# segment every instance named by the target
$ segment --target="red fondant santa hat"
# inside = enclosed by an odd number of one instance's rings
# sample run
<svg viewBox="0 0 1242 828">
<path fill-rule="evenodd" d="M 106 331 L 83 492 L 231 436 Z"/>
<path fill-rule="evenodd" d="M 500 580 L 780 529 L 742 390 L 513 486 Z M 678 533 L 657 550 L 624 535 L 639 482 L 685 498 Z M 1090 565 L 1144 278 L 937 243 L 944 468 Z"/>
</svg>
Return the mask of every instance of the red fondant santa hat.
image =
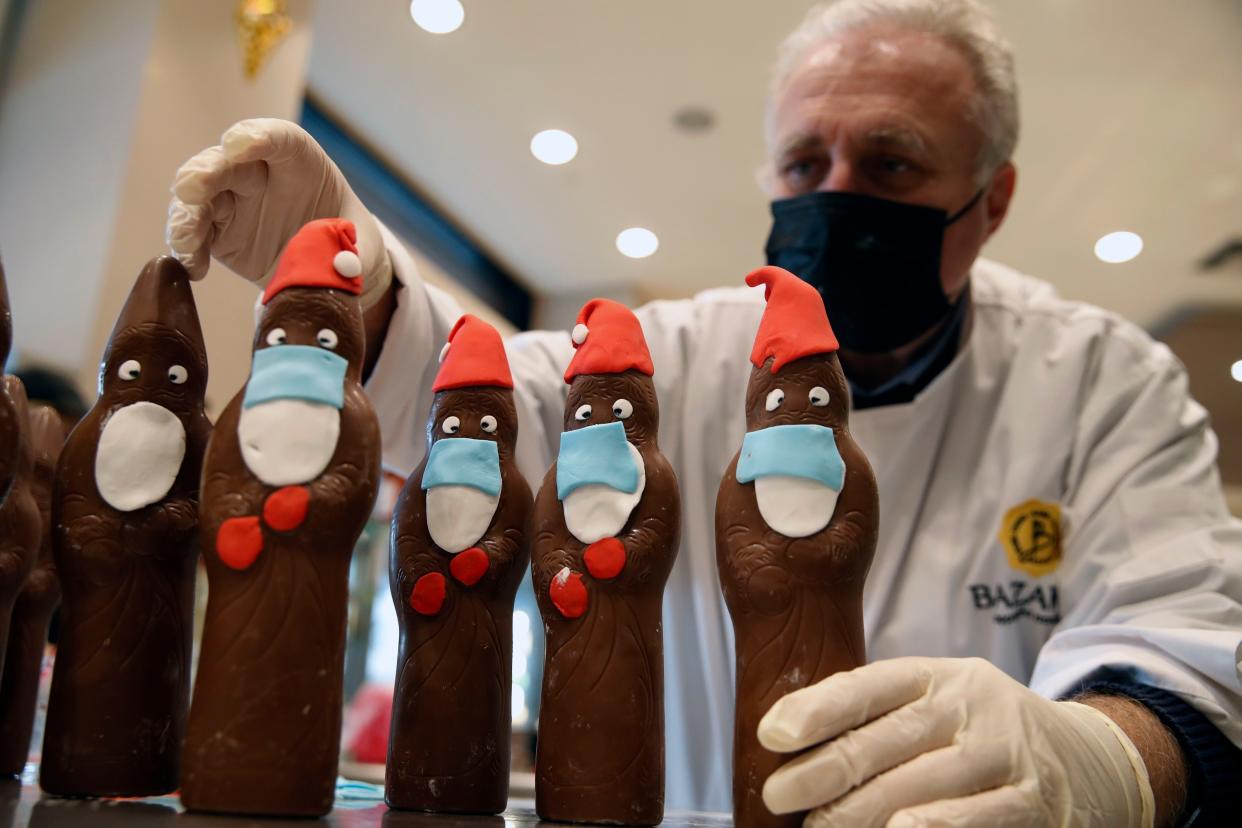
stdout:
<svg viewBox="0 0 1242 828">
<path fill-rule="evenodd" d="M 351 221 L 340 218 L 326 218 L 312 221 L 306 224 L 290 239 L 282 253 L 275 272 L 263 295 L 262 302 L 266 304 L 283 289 L 291 287 L 312 287 L 336 289 L 358 295 L 362 289 L 362 267 L 356 244 L 356 229 Z"/>
<path fill-rule="evenodd" d="M 764 284 L 767 304 L 752 348 L 751 363 L 760 368 L 770 356 L 774 358 L 771 371 L 775 373 L 788 363 L 810 355 L 836 352 L 840 346 L 831 328 L 822 299 L 816 289 L 790 272 L 776 266 L 765 266 L 750 273 L 746 278 L 746 283 L 753 287 Z"/>
<path fill-rule="evenodd" d="M 615 301 L 596 298 L 586 303 L 580 311 L 571 335 L 576 352 L 563 377 L 568 384 L 578 375 L 618 373 L 634 369 L 651 376 L 655 371 L 639 321 L 630 309 Z"/>
<path fill-rule="evenodd" d="M 455 388 L 489 386 L 512 389 L 514 385 L 500 334 L 494 327 L 473 315 L 465 314 L 459 318 L 449 334 L 440 356 L 441 364 L 433 385 L 433 392 Z"/>
</svg>

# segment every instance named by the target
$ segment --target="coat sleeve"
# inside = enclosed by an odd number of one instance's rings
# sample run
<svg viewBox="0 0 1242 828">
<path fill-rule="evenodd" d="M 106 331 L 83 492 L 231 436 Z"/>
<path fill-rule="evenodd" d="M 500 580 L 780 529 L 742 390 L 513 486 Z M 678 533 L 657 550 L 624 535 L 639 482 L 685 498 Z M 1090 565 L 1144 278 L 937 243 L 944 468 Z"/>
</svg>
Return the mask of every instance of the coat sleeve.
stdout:
<svg viewBox="0 0 1242 828">
<path fill-rule="evenodd" d="M 1067 476 L 1067 536 L 1061 586 L 1065 616 L 1038 655 L 1031 681 L 1032 688 L 1051 697 L 1066 695 L 1101 673 L 1120 674 L 1176 695 L 1207 717 L 1233 744 L 1242 746 L 1242 677 L 1238 659 L 1242 641 L 1242 523 L 1228 514 L 1216 465 L 1217 443 L 1205 410 L 1190 397 L 1185 369 L 1171 352 L 1129 324 L 1118 322 L 1097 340 L 1093 368 L 1078 391 L 1081 404 Z"/>
</svg>

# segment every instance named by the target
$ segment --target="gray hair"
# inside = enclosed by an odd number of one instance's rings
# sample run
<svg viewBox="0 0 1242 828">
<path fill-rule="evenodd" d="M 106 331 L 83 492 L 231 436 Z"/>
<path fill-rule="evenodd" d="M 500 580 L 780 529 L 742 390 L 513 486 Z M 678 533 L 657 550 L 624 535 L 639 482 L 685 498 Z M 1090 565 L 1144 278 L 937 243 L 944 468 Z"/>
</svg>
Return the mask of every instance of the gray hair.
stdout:
<svg viewBox="0 0 1242 828">
<path fill-rule="evenodd" d="M 983 141 L 977 164 L 977 172 L 981 182 L 1012 157 L 1017 141 L 1019 124 L 1016 83 L 1012 50 L 997 28 L 990 12 L 977 0 L 836 0 L 816 5 L 810 10 L 799 27 L 787 36 L 779 47 L 768 99 L 769 140 L 774 102 L 793 74 L 812 50 L 826 40 L 850 30 L 884 24 L 937 36 L 961 53 L 973 70 L 977 92 L 970 114 L 982 131 Z"/>
</svg>

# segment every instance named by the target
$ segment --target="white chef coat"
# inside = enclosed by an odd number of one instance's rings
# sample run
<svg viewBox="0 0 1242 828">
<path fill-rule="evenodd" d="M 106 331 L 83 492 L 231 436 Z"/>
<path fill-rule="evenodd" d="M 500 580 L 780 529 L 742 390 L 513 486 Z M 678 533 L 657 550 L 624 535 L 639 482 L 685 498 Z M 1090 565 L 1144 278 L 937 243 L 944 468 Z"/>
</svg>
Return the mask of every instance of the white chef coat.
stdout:
<svg viewBox="0 0 1242 828">
<path fill-rule="evenodd" d="M 1051 286 L 984 259 L 972 269 L 973 322 L 969 337 L 949 367 L 911 403 L 853 412 L 849 426 L 872 463 L 879 486 L 881 513 L 878 548 L 866 586 L 864 608 L 868 656 L 873 660 L 904 655 L 981 656 L 1048 697 L 1063 695 L 1101 668 L 1127 669 L 1132 678 L 1176 694 L 1210 718 L 1234 744 L 1242 745 L 1242 523 L 1228 516 L 1215 463 L 1217 444 L 1204 409 L 1188 396 L 1185 370 L 1168 349 L 1113 313 L 1058 297 Z M 683 516 L 682 545 L 666 591 L 664 618 L 668 806 L 674 808 L 729 810 L 733 698 L 733 639 L 716 572 L 713 525 L 718 482 L 744 436 L 744 393 L 750 371 L 749 355 L 764 305 L 762 290 L 743 287 L 709 290 L 687 300 L 653 302 L 636 310 L 650 349 L 661 411 L 659 441 L 680 479 Z M 402 289 L 381 355 L 367 386 L 382 425 L 384 461 L 392 470 L 405 475 L 422 460 L 437 355 L 461 309 L 446 293 L 422 283 L 401 244 L 389 234 L 385 239 Z M 573 352 L 568 331 L 520 333 L 506 341 L 520 415 L 517 462 L 534 489 L 540 484 L 558 449 L 567 387 L 561 378 Z M 1046 536 L 1050 508 L 1060 510 L 1061 562 L 1026 570 L 1008 545 L 1030 546 L 1019 523 L 1041 517 Z"/>
</svg>

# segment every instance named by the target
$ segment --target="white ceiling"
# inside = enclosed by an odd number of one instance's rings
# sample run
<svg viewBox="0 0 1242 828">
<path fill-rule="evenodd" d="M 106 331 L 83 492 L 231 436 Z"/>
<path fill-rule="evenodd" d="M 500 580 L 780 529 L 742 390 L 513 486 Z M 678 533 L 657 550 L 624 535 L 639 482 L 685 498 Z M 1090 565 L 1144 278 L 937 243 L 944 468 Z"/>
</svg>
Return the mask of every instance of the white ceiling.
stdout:
<svg viewBox="0 0 1242 828">
<path fill-rule="evenodd" d="M 760 258 L 770 219 L 754 178 L 763 157 L 761 122 L 768 69 L 778 42 L 802 17 L 809 3 L 799 0 L 724 3 L 719 0 L 625 0 L 467 0 L 465 25 L 452 35 L 429 35 L 414 25 L 402 0 L 318 4 L 309 83 L 315 96 L 519 278 L 538 293 L 604 291 L 628 285 L 640 296 L 677 296 L 715 285 L 737 283 Z M 992 4 L 1017 53 L 1023 125 L 1018 154 L 1019 186 L 1013 212 L 987 253 L 1057 284 L 1064 294 L 1103 304 L 1149 325 L 1185 303 L 1242 302 L 1242 260 L 1211 277 L 1195 273 L 1194 263 L 1225 238 L 1242 233 L 1242 3 L 1237 0 L 995 0 Z M 564 167 L 543 166 L 529 154 L 529 137 L 548 126 L 566 129 L 579 138 L 579 156 Z M 1091 254 L 1095 238 L 1117 228 L 1143 234 L 1147 249 L 1130 264 L 1104 265 Z M 661 249 L 645 261 L 623 258 L 613 247 L 617 232 L 634 224 L 657 231 Z M 672 126 L 672 112 L 687 104 L 706 106 L 717 114 L 716 129 L 701 135 L 684 135 Z"/>
</svg>

